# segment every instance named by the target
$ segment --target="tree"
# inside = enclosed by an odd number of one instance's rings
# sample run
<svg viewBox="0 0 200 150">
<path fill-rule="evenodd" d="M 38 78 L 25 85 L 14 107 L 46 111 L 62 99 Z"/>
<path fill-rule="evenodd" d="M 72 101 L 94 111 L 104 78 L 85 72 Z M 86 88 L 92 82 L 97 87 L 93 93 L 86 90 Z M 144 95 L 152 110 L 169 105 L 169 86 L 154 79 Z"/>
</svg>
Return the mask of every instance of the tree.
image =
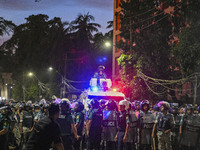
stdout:
<svg viewBox="0 0 200 150">
<path fill-rule="evenodd" d="M 100 26 L 99 24 L 91 22 L 96 20 L 95 19 L 92 15 L 91 15 L 88 13 L 83 15 L 81 14 L 79 14 L 77 18 L 73 21 L 71 23 L 71 33 L 73 41 L 73 50 L 76 55 L 74 58 L 77 66 L 75 69 L 73 74 L 78 74 L 79 76 L 75 78 L 78 78 L 80 80 L 89 80 L 94 72 L 94 66 L 91 59 L 94 57 L 94 49 L 92 48 L 93 38 L 93 33 L 98 31 L 98 29 Z M 70 65 L 74 65 L 74 62 L 73 64 Z"/>
<path fill-rule="evenodd" d="M 118 61 L 123 69 L 122 76 L 122 81 L 125 86 L 125 94 L 135 99 L 166 99 L 167 90 L 158 86 L 152 86 L 150 87 L 146 84 L 150 81 L 146 81 L 136 75 L 138 70 L 149 76 L 156 78 L 163 79 L 171 79 L 170 60 L 170 46 L 169 44 L 173 37 L 171 36 L 173 32 L 172 19 L 173 18 L 171 14 L 166 13 L 162 7 L 155 7 L 155 2 L 147 0 L 139 1 L 141 0 L 131 0 L 129 1 L 122 1 L 121 4 L 122 11 L 117 16 L 121 18 L 121 40 L 118 47 L 123 50 L 123 54 Z M 166 93 L 162 95 L 155 94 L 151 91 L 156 91 L 159 93 Z M 166 4 L 171 6 L 171 0 Z M 173 19 L 176 20 L 176 18 Z"/>
<path fill-rule="evenodd" d="M 178 39 L 177 44 L 176 42 L 172 48 L 173 58 L 173 59 L 176 63 L 176 67 L 180 69 L 180 75 L 185 77 L 197 71 L 199 71 L 200 63 L 200 53 L 199 55 L 200 47 L 200 36 L 199 38 L 200 30 L 200 19 L 198 14 L 200 13 L 199 6 L 200 6 L 200 2 L 197 0 L 192 1 L 186 0 L 185 0 L 181 3 L 183 3 L 182 9 L 181 9 L 183 18 L 182 21 L 183 22 L 188 26 L 182 26 L 182 30 L 181 31 L 178 35 Z"/>
<path fill-rule="evenodd" d="M 39 74 L 41 70 L 46 70 L 50 66 L 52 66 L 58 70 L 63 70 L 65 58 L 65 53 L 71 45 L 65 41 L 66 37 L 66 32 L 65 27 L 66 23 L 61 22 L 61 18 L 54 18 L 51 20 L 47 20 L 50 18 L 46 15 L 38 14 L 40 15 L 32 15 L 26 18 L 26 23 L 20 25 L 16 27 L 13 35 L 10 40 L 6 41 L 0 48 L 2 53 L 8 53 L 12 59 L 10 63 L 12 67 L 12 70 L 14 74 L 14 79 L 22 83 L 22 73 L 26 74 L 29 71 L 33 71 L 43 82 L 46 78 Z"/>
<path fill-rule="evenodd" d="M 0 65 L 1 63 L 0 67 L 1 71 L 6 72 L 10 72 L 12 67 L 10 62 L 12 62 L 12 61 L 11 55 L 9 51 L 0 51 Z M 0 37 L 4 35 L 5 34 L 11 35 L 10 34 L 12 33 L 16 26 L 13 22 L 12 24 L 12 21 L 5 20 L 4 18 L 0 17 Z"/>
<path fill-rule="evenodd" d="M 12 34 L 12 32 L 16 26 L 14 25 L 16 24 L 12 23 L 12 21 L 5 20 L 3 17 L 0 17 L 0 36 L 3 36 L 5 33 L 9 35 L 11 32 Z"/>
</svg>

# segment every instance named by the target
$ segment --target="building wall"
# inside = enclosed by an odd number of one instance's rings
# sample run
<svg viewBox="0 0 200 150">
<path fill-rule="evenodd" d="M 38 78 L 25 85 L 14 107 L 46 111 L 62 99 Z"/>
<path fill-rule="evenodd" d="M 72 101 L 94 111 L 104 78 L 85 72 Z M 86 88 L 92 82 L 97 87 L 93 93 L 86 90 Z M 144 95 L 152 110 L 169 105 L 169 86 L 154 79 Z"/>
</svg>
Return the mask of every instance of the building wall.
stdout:
<svg viewBox="0 0 200 150">
<path fill-rule="evenodd" d="M 117 42 L 121 41 L 120 40 L 120 19 L 119 15 L 115 15 L 122 9 L 119 6 L 119 5 L 121 1 L 122 0 L 114 0 L 114 9 L 113 24 L 113 53 L 112 68 L 112 79 L 115 80 L 120 78 L 119 73 L 119 68 L 117 60 L 117 58 L 119 58 L 121 54 L 120 50 L 116 47 Z"/>
</svg>

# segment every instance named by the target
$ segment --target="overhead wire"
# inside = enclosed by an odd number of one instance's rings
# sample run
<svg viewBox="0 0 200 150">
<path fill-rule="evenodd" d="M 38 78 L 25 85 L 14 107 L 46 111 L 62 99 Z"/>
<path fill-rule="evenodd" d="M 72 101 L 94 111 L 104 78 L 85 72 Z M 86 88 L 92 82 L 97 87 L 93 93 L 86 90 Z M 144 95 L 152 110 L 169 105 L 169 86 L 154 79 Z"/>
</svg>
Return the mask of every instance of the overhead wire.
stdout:
<svg viewBox="0 0 200 150">
<path fill-rule="evenodd" d="M 163 94 L 166 92 L 160 93 L 159 93 L 153 90 L 149 84 L 147 83 L 150 82 L 149 83 L 158 85 L 164 87 L 165 89 L 181 92 L 185 92 L 193 90 L 191 89 L 193 88 L 182 89 L 174 88 L 174 89 L 165 85 L 164 85 L 157 80 L 161 80 L 161 79 L 158 79 L 154 78 L 144 75 L 145 74 L 140 71 L 139 70 L 137 75 L 143 79 L 149 90 L 153 92 L 154 94 L 159 95 Z M 182 85 L 183 83 L 183 81 L 191 81 L 190 79 L 196 78 L 200 77 L 200 74 L 199 73 L 195 73 L 187 77 L 182 79 L 176 80 L 174 81 L 179 81 Z M 170 83 L 170 81 L 172 80 L 163 80 L 161 81 L 169 82 L 170 84 L 167 84 L 169 85 L 171 84 L 172 85 L 179 83 L 177 82 L 173 82 Z M 198 84 L 197 88 L 200 87 L 200 84 Z M 150 81 L 148 81 L 149 79 Z"/>
</svg>

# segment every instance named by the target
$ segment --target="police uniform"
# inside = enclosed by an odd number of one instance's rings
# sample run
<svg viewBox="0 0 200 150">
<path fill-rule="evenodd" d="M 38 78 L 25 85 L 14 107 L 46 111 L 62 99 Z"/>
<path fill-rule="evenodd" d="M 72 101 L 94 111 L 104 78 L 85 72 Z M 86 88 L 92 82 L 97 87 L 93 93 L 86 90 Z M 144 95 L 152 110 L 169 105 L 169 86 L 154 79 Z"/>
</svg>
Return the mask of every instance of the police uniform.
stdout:
<svg viewBox="0 0 200 150">
<path fill-rule="evenodd" d="M 31 131 L 30 131 L 33 126 L 33 118 L 34 120 L 33 115 L 34 114 L 30 111 L 24 111 L 26 110 L 22 111 L 20 121 L 20 123 L 22 123 L 23 141 L 24 139 L 23 143 L 24 141 L 23 145 L 25 146 L 26 142 L 27 142 L 30 135 Z"/>
<path fill-rule="evenodd" d="M 167 130 L 171 129 L 174 124 L 175 124 L 173 115 L 169 113 L 168 112 L 165 116 L 163 113 L 159 113 L 159 114 L 156 119 L 155 123 L 157 124 L 157 132 L 158 142 L 158 146 L 159 150 L 172 150 L 171 145 L 170 136 L 170 132 L 166 133 L 164 132 Z"/>
<path fill-rule="evenodd" d="M 109 150 L 116 149 L 115 142 L 115 138 L 117 131 L 117 112 L 115 111 L 108 110 L 104 110 L 103 113 L 103 123 L 102 121 L 103 129 L 102 140 L 103 140 L 105 145 L 104 145 L 106 150 Z"/>
<path fill-rule="evenodd" d="M 181 121 L 180 124 L 182 126 L 183 132 L 182 130 L 182 135 L 181 144 L 184 150 L 190 150 L 188 149 L 196 150 L 198 145 L 198 141 L 200 129 L 200 124 L 199 117 L 196 115 L 192 114 L 188 114 L 184 116 L 183 116 Z"/>
<path fill-rule="evenodd" d="M 125 133 L 127 121 L 129 121 L 129 119 L 125 110 L 121 112 L 119 112 L 118 116 L 117 125 L 118 131 L 117 135 L 118 133 L 117 138 L 117 150 L 123 150 L 125 146 L 123 142 L 123 140 Z"/>
<path fill-rule="evenodd" d="M 19 147 L 20 143 L 21 136 L 20 133 L 20 114 L 18 114 L 17 110 L 14 115 L 15 125 L 14 134 L 16 141 L 16 143 Z"/>
<path fill-rule="evenodd" d="M 94 108 L 89 111 L 88 119 L 87 117 L 88 120 L 92 120 L 89 132 L 88 143 L 88 148 L 89 150 L 94 149 L 100 149 L 101 135 L 102 131 L 102 127 L 103 113 L 100 108 Z"/>
<path fill-rule="evenodd" d="M 178 114 L 175 114 L 174 116 L 175 122 L 175 126 L 171 133 L 172 148 L 174 150 L 178 150 L 179 148 L 180 142 L 180 138 L 179 134 L 180 136 L 179 132 L 180 126 L 180 122 L 182 118 L 182 116 Z"/>
<path fill-rule="evenodd" d="M 75 140 L 74 148 L 75 150 L 79 150 L 83 148 L 81 148 L 82 142 L 82 138 L 84 123 L 84 113 L 82 112 L 75 112 L 74 117 L 75 115 L 74 119 L 75 117 L 75 124 L 80 124 L 78 128 L 77 127 L 77 132 L 78 136 L 80 136 L 79 140 L 77 140 L 79 141 Z"/>
<path fill-rule="evenodd" d="M 7 150 L 8 144 L 8 132 L 2 135 L 0 135 L 0 150 Z M 4 128 L 5 129 L 9 130 L 9 122 L 8 118 L 7 118 L 3 115 L 1 115 L 0 122 L 0 130 L 1 132 Z"/>
<path fill-rule="evenodd" d="M 58 124 L 60 125 L 61 131 L 61 136 L 63 141 L 63 145 L 65 149 L 66 150 L 71 150 L 72 148 L 72 135 L 73 135 L 72 131 L 71 124 L 74 124 L 74 120 L 72 116 L 70 111 L 63 112 L 61 111 L 60 115 L 57 120 Z"/>
<path fill-rule="evenodd" d="M 34 120 L 38 121 L 43 118 L 47 116 L 44 112 L 40 111 L 39 110 L 34 118 Z"/>
<path fill-rule="evenodd" d="M 151 111 L 147 111 L 147 113 L 143 112 L 140 113 L 139 121 L 140 129 L 140 139 L 141 149 L 144 150 L 151 150 L 152 148 L 152 141 L 153 143 L 152 135 L 152 131 L 155 120 L 155 115 Z"/>
<path fill-rule="evenodd" d="M 135 112 L 134 110 L 131 110 L 127 112 L 126 121 L 126 123 L 130 123 L 130 125 L 127 136 L 127 140 L 125 144 L 126 145 L 126 149 L 128 150 L 132 150 L 136 149 L 137 137 L 138 133 L 137 135 L 138 123 L 139 113 L 140 111 Z"/>
</svg>

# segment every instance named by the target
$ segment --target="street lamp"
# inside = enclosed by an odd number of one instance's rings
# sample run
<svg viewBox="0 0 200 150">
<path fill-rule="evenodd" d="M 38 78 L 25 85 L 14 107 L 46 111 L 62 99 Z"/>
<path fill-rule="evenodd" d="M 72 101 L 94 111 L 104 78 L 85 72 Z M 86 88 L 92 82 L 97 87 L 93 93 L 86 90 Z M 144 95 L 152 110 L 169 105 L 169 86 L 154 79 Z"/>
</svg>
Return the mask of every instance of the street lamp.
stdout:
<svg viewBox="0 0 200 150">
<path fill-rule="evenodd" d="M 51 67 L 49 67 L 48 70 L 51 71 L 54 69 Z"/>
<path fill-rule="evenodd" d="M 30 76 L 30 77 L 34 75 L 31 71 L 30 73 L 29 71 L 28 76 Z"/>
<path fill-rule="evenodd" d="M 50 71 L 55 70 L 56 73 L 60 76 L 62 80 L 61 84 L 64 86 L 61 88 L 60 97 L 64 98 L 65 96 L 65 92 L 66 88 L 64 83 L 65 77 L 59 72 L 55 69 L 51 67 L 49 67 L 48 70 Z"/>
<path fill-rule="evenodd" d="M 111 43 L 108 41 L 106 42 L 105 43 L 106 48 L 107 47 L 111 47 Z"/>
</svg>

